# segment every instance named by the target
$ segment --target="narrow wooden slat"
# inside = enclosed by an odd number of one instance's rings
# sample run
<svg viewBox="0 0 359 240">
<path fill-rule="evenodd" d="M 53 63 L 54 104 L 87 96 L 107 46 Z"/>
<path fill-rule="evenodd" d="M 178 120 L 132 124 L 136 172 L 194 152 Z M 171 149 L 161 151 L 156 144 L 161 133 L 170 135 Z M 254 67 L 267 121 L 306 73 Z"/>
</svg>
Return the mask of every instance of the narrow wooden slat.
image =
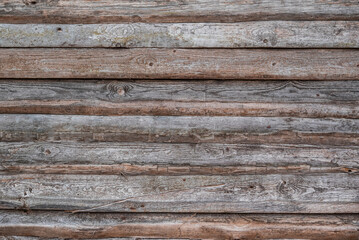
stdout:
<svg viewBox="0 0 359 240">
<path fill-rule="evenodd" d="M 327 0 L 323 1 L 307 0 L 299 2 L 294 0 L 286 0 L 285 2 L 278 0 L 265 0 L 261 1 L 247 0 L 199 0 L 185 1 L 181 0 L 167 1 L 150 1 L 142 0 L 134 2 L 130 0 L 114 1 L 115 0 L 95 1 L 88 1 L 84 0 L 70 1 L 59 0 L 55 1 L 29 0 L 13 0 L 9 1 L 2 1 L 0 5 L 0 21 L 10 23 L 88 23 L 111 22 L 228 22 L 235 22 L 253 20 L 359 20 L 359 8 L 356 1 L 348 0 Z"/>
<path fill-rule="evenodd" d="M 79 211 L 112 212 L 163 212 L 236 213 L 359 213 L 358 195 L 359 191 L 359 176 L 342 173 L 329 173 L 331 174 L 301 175 L 291 175 L 287 174 L 273 175 L 204 176 L 196 175 L 170 176 L 148 176 L 94 175 L 30 174 L 0 175 L 0 208 L 2 209 L 67 210 L 75 212 Z"/>
<path fill-rule="evenodd" d="M 355 146 L 340 147 L 326 146 L 292 145 L 262 145 L 228 144 L 168 144 L 146 143 L 44 143 L 0 143 L 0 156 L 2 160 L 0 168 L 0 174 L 17 173 L 69 174 L 112 174 L 128 176 L 133 175 L 223 175 L 289 173 L 293 174 L 314 173 L 335 173 L 344 172 L 352 174 L 359 172 L 359 148 Z"/>
<path fill-rule="evenodd" d="M 90 24 L 84 25 L 68 24 L 0 24 L 0 47 L 150 47 L 173 48 L 359 48 L 359 22 L 352 21 L 261 21 L 259 22 L 219 23 L 191 23 L 169 24 L 164 23 L 154 24 L 139 23 L 129 24 Z"/>
<path fill-rule="evenodd" d="M 359 96 L 359 81 L 263 81 L 121 81 L 98 81 L 86 80 L 60 81 L 56 80 L 52 81 L 44 80 L 37 81 L 31 80 L 0 80 L 0 113 L 45 114 L 73 114 L 96 115 L 166 115 L 179 116 L 183 115 L 192 116 L 231 116 L 300 117 L 323 118 L 331 117 L 338 118 L 359 118 L 359 106 L 358 102 Z"/>
<path fill-rule="evenodd" d="M 175 117 L 143 116 L 127 116 L 113 117 L 105 116 L 42 115 L 2 114 L 0 118 L 0 141 L 44 141 L 57 142 L 61 141 L 110 142 L 136 142 L 209 143 L 238 143 L 255 144 L 260 143 L 265 144 L 269 143 L 304 144 L 351 145 L 356 145 L 359 141 L 359 119 L 329 119 L 250 117 Z"/>
<path fill-rule="evenodd" d="M 359 215 L 283 215 L 273 214 L 269 215 L 261 214 L 188 214 L 135 214 L 97 213 L 85 214 L 81 213 L 72 215 L 60 212 L 48 212 L 38 211 L 26 213 L 11 211 L 0 211 L 0 234 L 7 236 L 15 235 L 19 236 L 53 238 L 77 238 L 96 239 L 122 237 L 158 238 L 183 239 L 277 239 L 292 238 L 327 240 L 355 240 L 359 237 L 358 228 Z"/>
<path fill-rule="evenodd" d="M 312 49 L 302 50 L 294 49 L 290 50 L 252 49 L 179 49 L 175 50 L 169 49 L 87 49 L 55 49 L 37 48 L 33 49 L 3 48 L 0 52 L 0 78 L 119 78 L 126 79 L 130 78 L 159 79 L 287 79 L 310 80 L 359 80 L 359 50 L 316 50 Z"/>
</svg>

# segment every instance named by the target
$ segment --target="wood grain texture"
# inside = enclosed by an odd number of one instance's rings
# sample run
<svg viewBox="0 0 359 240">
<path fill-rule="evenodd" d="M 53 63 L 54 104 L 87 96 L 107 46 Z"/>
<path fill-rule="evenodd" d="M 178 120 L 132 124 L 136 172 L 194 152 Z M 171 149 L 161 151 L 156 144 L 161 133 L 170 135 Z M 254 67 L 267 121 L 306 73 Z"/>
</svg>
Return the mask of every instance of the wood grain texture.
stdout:
<svg viewBox="0 0 359 240">
<path fill-rule="evenodd" d="M 260 1 L 250 0 L 223 0 L 219 1 L 213 0 L 198 0 L 150 1 L 142 0 L 134 2 L 130 0 L 116 1 L 112 0 L 100 1 L 90 1 L 82 0 L 72 1 L 58 0 L 54 1 L 46 0 L 6 0 L 1 2 L 0 7 L 0 21 L 10 23 L 78 23 L 121 22 L 234 22 L 254 20 L 359 20 L 359 8 L 357 1 L 349 0 L 341 0 L 337 1 L 331 0 L 318 1 L 312 0 L 305 0 L 300 2 L 293 0 L 288 0 L 284 2 L 279 0 L 264 0 Z"/>
<path fill-rule="evenodd" d="M 293 117 L 328 118 L 359 118 L 359 81 L 223 81 L 128 81 L 60 80 L 0 80 L 0 113 L 45 114 L 118 115 L 156 115 L 163 116 L 167 115 L 174 116 L 234 116 Z"/>
<path fill-rule="evenodd" d="M 0 47 L 128 47 L 193 48 L 359 48 L 359 22 L 354 21 L 260 21 L 258 22 L 220 23 L 188 23 L 168 24 L 164 23 L 152 24 L 141 23 L 123 24 L 89 24 L 85 25 L 71 24 L 0 24 Z"/>
<path fill-rule="evenodd" d="M 99 212 L 140 212 L 225 213 L 359 213 L 359 176 L 342 173 L 329 173 L 331 174 L 299 175 L 282 174 L 278 175 L 202 176 L 198 175 L 168 176 L 151 176 L 93 175 L 33 174 L 16 174 L 0 175 L 0 209 L 51 210 L 68 210 L 74 212 L 90 211 Z"/>
<path fill-rule="evenodd" d="M 273 214 L 269 215 L 261 214 L 179 214 L 139 214 L 123 213 L 119 214 L 113 213 L 89 213 L 68 214 L 60 212 L 51 212 L 35 211 L 27 213 L 2 210 L 0 214 L 0 234 L 6 236 L 14 235 L 31 237 L 58 238 L 77 238 L 96 239 L 120 237 L 152 238 L 191 239 L 294 239 L 292 238 L 327 240 L 357 240 L 359 233 L 358 215 L 283 215 Z M 25 239 L 20 237 L 15 239 Z M 2 238 L 9 240 L 10 238 Z"/>
<path fill-rule="evenodd" d="M 355 146 L 340 147 L 326 146 L 294 145 L 263 145 L 229 144 L 167 144 L 145 143 L 38 143 L 0 143 L 0 157 L 1 161 L 0 174 L 17 173 L 71 174 L 113 174 L 126 176 L 135 175 L 225 175 L 289 173 L 293 174 L 314 173 L 337 173 L 342 172 L 354 174 L 359 172 L 359 148 Z"/>
<path fill-rule="evenodd" d="M 252 117 L 183 117 L 137 116 L 120 116 L 116 117 L 104 116 L 42 115 L 2 114 L 0 118 L 0 141 L 39 141 L 58 142 L 63 141 L 96 142 L 154 142 L 183 143 L 242 143 L 249 144 L 266 143 L 307 144 L 348 145 L 357 145 L 359 141 L 359 119 L 328 119 Z"/>
<path fill-rule="evenodd" d="M 32 49 L 20 48 L 2 48 L 0 52 L 0 78 L 107 78 L 136 79 L 140 78 L 149 79 L 265 79 L 330 80 L 359 80 L 359 51 L 350 49 L 322 50 L 307 49 L 303 50 L 293 49 L 289 50 L 251 49 L 155 49 L 151 48 L 143 49 L 59 49 L 37 48 Z"/>
</svg>

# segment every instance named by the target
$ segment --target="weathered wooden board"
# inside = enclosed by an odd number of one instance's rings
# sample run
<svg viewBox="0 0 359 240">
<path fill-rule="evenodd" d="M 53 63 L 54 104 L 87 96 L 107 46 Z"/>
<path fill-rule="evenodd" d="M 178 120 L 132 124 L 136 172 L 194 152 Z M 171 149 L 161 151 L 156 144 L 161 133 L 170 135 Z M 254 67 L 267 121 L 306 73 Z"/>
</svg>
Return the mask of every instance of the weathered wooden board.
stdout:
<svg viewBox="0 0 359 240">
<path fill-rule="evenodd" d="M 0 214 L 0 234 L 6 236 L 10 235 L 54 238 L 82 238 L 91 239 L 121 237 L 149 237 L 153 238 L 208 239 L 276 239 L 293 238 L 327 240 L 357 240 L 359 233 L 358 215 L 315 215 L 241 214 L 165 214 L 97 213 L 86 213 L 70 214 L 59 212 L 52 212 L 36 211 L 27 213 L 2 210 Z"/>
<path fill-rule="evenodd" d="M 24 48 L 2 48 L 0 52 L 0 78 L 119 78 L 126 79 L 130 78 L 159 79 L 286 79 L 309 80 L 359 80 L 359 51 L 351 49 L 322 50 L 312 49 L 293 49 L 289 50 L 269 49 L 168 49 L 139 48 L 131 49 L 62 49 L 36 48 L 32 49 Z"/>
<path fill-rule="evenodd" d="M 76 174 L 94 174 L 153 175 L 184 175 L 195 174 L 200 175 L 257 174 L 280 173 L 316 173 L 341 172 L 356 173 L 359 169 L 359 149 L 355 146 L 344 147 L 299 145 L 251 145 L 229 144 L 166 144 L 144 143 L 33 143 L 0 143 L 0 155 L 2 162 L 0 167 L 1 173 L 41 173 Z"/>
<path fill-rule="evenodd" d="M 87 116 L 65 115 L 42 115 L 2 114 L 0 118 L 0 141 L 41 141 L 58 142 L 62 141 L 97 142 L 105 141 L 112 142 L 135 142 L 210 143 L 214 142 L 221 143 L 236 143 L 255 144 L 260 143 L 265 144 L 269 143 L 288 144 L 316 144 L 339 145 L 357 145 L 359 141 L 359 119 L 321 119 L 299 118 L 259 117 L 191 117 L 129 116 Z"/>
<path fill-rule="evenodd" d="M 304 0 L 299 2 L 294 0 L 286 0 L 285 2 L 278 0 L 264 0 L 260 1 L 250 0 L 196 0 L 152 1 L 142 0 L 134 2 L 130 0 L 114 1 L 115 0 L 95 1 L 90 1 L 82 0 L 72 1 L 58 0 L 54 1 L 44 0 L 7 0 L 0 3 L 0 21 L 11 23 L 88 23 L 111 22 L 235 22 L 253 20 L 359 20 L 359 8 L 357 1 L 349 0 L 327 0 L 323 1 L 309 0 Z"/>
<path fill-rule="evenodd" d="M 73 114 L 96 115 L 166 115 L 179 116 L 183 115 L 192 116 L 240 116 L 297 117 L 326 118 L 330 117 L 339 118 L 359 118 L 359 81 L 223 81 L 115 81 L 71 80 L 66 81 L 30 80 L 0 80 L 0 113 L 45 114 Z"/>
<path fill-rule="evenodd" d="M 306 173 L 314 173 L 345 172 L 353 174 L 359 171 L 359 148 L 355 146 L 342 147 L 299 145 L 262 145 L 228 144 L 168 144 L 146 143 L 42 143 L 0 143 L 0 155 L 1 161 L 0 174 L 17 173 L 78 174 L 96 174 L 139 175 L 235 175 L 239 174 Z"/>
<path fill-rule="evenodd" d="M 0 209 L 68 210 L 75 212 L 79 211 L 112 212 L 163 212 L 236 213 L 359 213 L 359 176 L 345 173 L 331 173 L 329 174 L 301 175 L 283 174 L 279 175 L 266 175 L 206 176 L 194 175 L 172 176 L 151 176 L 145 175 L 137 176 L 107 175 L 75 175 L 53 174 L 28 174 L 0 175 Z"/>
<path fill-rule="evenodd" d="M 152 24 L 141 23 L 125 24 L 89 24 L 85 25 L 73 24 L 0 24 L 0 47 L 150 47 L 173 48 L 359 48 L 359 22 L 354 21 L 261 21 L 259 22 L 219 23 L 188 23 L 168 24 L 164 23 Z"/>
</svg>

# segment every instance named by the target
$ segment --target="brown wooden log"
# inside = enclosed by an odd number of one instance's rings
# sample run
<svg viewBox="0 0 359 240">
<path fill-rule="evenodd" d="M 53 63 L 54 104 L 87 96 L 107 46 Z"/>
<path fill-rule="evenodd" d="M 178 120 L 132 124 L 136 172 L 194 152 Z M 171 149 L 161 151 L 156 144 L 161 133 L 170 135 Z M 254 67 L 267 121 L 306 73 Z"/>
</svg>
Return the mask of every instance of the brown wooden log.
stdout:
<svg viewBox="0 0 359 240">
<path fill-rule="evenodd" d="M 127 47 L 131 47 L 192 48 L 359 48 L 359 22 L 355 21 L 260 21 L 258 22 L 218 23 L 179 23 L 175 24 L 167 23 L 145 24 L 147 23 L 117 24 L 20 24 L 0 24 L 0 47 Z"/>
<path fill-rule="evenodd" d="M 136 79 L 140 78 L 149 79 L 263 79 L 332 80 L 359 80 L 359 50 L 317 50 L 311 49 L 301 50 L 239 49 L 139 49 L 54 49 L 38 48 L 34 49 L 2 48 L 0 52 L 0 78 L 107 78 Z"/>
<path fill-rule="evenodd" d="M 88 1 L 84 0 L 70 1 L 59 0 L 55 1 L 41 0 L 13 0 L 9 1 L 2 1 L 0 5 L 0 21 L 10 23 L 81 23 L 136 22 L 234 22 L 260 20 L 359 20 L 359 8 L 356 1 L 352 1 L 338 0 L 340 1 L 327 0 L 323 1 L 307 0 L 299 2 L 294 0 L 287 0 L 283 2 L 279 0 L 265 0 L 259 1 L 249 0 L 224 0 L 220 1 L 210 0 L 200 0 L 184 1 L 180 0 L 168 1 L 150 1 L 142 0 L 138 1 L 134 4 L 131 0 L 116 1 L 112 0 L 98 1 Z"/>
<path fill-rule="evenodd" d="M 106 115 L 133 115 L 208 116 L 250 116 L 279 117 L 342 118 L 359 118 L 358 91 L 359 81 L 222 81 L 111 81 L 75 80 L 61 81 L 55 80 L 51 81 L 45 80 L 36 81 L 32 80 L 0 80 L 0 113 L 12 113 L 31 114 L 35 113 L 46 114 Z"/>
<path fill-rule="evenodd" d="M 311 174 L 295 175 L 287 174 L 220 176 L 216 175 L 150 176 L 94 175 L 32 174 L 14 174 L 0 175 L 0 192 L 1 198 L 0 209 L 51 210 L 67 210 L 73 213 L 80 212 L 141 212 L 224 213 L 359 213 L 358 193 L 359 189 L 359 176 L 354 174 L 336 173 L 328 174 Z"/>
<path fill-rule="evenodd" d="M 35 211 L 26 213 L 10 211 L 0 211 L 0 234 L 6 236 L 17 235 L 16 239 L 28 239 L 19 236 L 49 238 L 77 238 L 96 239 L 126 237 L 146 238 L 194 239 L 299 239 L 338 240 L 355 240 L 359 237 L 358 228 L 358 215 L 284 215 L 272 214 L 268 215 L 262 214 L 163 214 L 97 213 L 89 213 L 68 214 L 61 212 L 49 212 Z M 0 239 L 14 239 L 9 237 Z"/>
</svg>

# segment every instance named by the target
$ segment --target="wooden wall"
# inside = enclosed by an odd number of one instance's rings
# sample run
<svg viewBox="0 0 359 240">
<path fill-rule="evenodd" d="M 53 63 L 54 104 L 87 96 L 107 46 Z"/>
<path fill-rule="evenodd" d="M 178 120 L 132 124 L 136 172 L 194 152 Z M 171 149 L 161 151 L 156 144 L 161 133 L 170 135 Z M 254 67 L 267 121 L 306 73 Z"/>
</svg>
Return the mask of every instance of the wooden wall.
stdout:
<svg viewBox="0 0 359 240">
<path fill-rule="evenodd" d="M 105 0 L 99 1 L 71 0 L 0 0 L 0 240 L 49 238 L 186 239 L 288 239 L 359 240 L 359 2 L 350 0 L 259 0 L 181 0 L 159 1 Z"/>
</svg>

